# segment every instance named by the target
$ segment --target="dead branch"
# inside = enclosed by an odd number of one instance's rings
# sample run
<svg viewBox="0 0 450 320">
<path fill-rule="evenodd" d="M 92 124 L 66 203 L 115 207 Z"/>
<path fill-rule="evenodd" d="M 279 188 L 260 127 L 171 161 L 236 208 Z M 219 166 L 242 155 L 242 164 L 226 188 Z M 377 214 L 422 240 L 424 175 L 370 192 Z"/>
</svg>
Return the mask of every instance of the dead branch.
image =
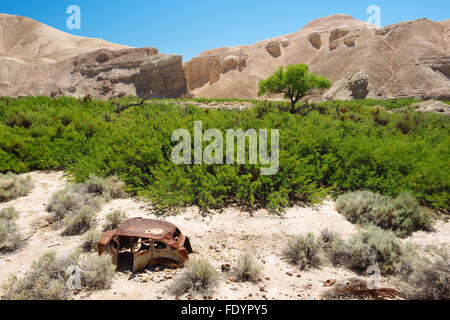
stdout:
<svg viewBox="0 0 450 320">
<path fill-rule="evenodd" d="M 140 102 L 126 105 L 121 105 L 119 101 L 117 104 L 117 106 L 116 113 L 120 114 L 123 111 L 132 107 L 145 106 L 149 106 L 149 105 L 145 103 L 145 102 L 151 98 L 152 94 L 152 92 L 150 92 L 150 94 L 142 99 Z"/>
</svg>

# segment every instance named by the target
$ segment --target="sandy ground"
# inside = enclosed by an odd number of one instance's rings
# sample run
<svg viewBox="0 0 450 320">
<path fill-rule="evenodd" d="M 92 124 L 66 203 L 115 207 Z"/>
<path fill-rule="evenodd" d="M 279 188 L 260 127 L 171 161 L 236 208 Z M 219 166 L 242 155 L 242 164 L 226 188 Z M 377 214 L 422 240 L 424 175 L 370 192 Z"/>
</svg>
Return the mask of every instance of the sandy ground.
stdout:
<svg viewBox="0 0 450 320">
<path fill-rule="evenodd" d="M 307 271 L 301 271 L 285 262 L 280 253 L 290 237 L 311 232 L 317 235 L 326 228 L 347 238 L 357 231 L 356 227 L 344 219 L 334 208 L 334 202 L 328 201 L 315 208 L 293 207 L 284 214 L 279 216 L 268 213 L 264 210 L 250 213 L 232 207 L 203 217 L 197 208 L 193 207 L 182 210 L 180 214 L 161 218 L 151 213 L 147 203 L 131 198 L 115 200 L 104 204 L 98 218 L 98 229 L 104 225 L 106 213 L 118 209 L 125 211 L 129 218 L 140 217 L 166 220 L 175 224 L 189 237 L 196 256 L 205 257 L 220 270 L 221 265 L 234 263 L 241 252 L 253 249 L 262 267 L 261 280 L 255 283 L 236 283 L 227 273 L 222 273 L 218 287 L 209 295 L 214 299 L 320 299 L 321 293 L 328 289 L 324 284 L 325 280 L 335 279 L 340 281 L 357 275 L 347 269 L 333 267 L 325 260 L 320 268 Z M 67 182 L 62 172 L 34 172 L 30 174 L 36 186 L 29 195 L 0 205 L 0 209 L 13 206 L 21 213 L 17 222 L 25 239 L 30 237 L 18 251 L 7 255 L 0 255 L 0 283 L 7 279 L 9 274 L 14 273 L 20 275 L 26 272 L 33 261 L 45 253 L 53 250 L 62 255 L 81 244 L 81 236 L 61 236 L 62 229 L 56 230 L 45 221 L 48 214 L 45 208 L 52 194 L 63 187 Z M 78 299 L 176 299 L 166 292 L 168 286 L 183 270 L 176 270 L 152 268 L 130 278 L 131 274 L 116 273 L 111 289 L 90 293 L 82 292 L 71 298 Z M 450 221 L 439 221 L 432 232 L 417 232 L 409 239 L 420 249 L 431 244 L 449 247 L 450 239 Z M 382 277 L 382 286 L 392 286 L 391 279 Z M 0 296 L 4 292 L 0 288 Z M 187 299 L 187 295 L 180 298 Z"/>
</svg>

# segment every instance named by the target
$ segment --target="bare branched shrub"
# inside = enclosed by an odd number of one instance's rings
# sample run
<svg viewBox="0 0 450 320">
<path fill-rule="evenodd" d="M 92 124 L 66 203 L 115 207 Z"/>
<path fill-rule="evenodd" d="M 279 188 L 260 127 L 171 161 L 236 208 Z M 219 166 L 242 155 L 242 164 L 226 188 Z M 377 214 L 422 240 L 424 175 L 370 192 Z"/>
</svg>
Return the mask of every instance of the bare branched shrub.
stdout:
<svg viewBox="0 0 450 320">
<path fill-rule="evenodd" d="M 237 280 L 242 282 L 249 281 L 253 282 L 257 281 L 257 280 L 261 273 L 261 267 L 257 261 L 254 254 L 250 252 L 245 252 L 239 256 L 235 266 L 233 267 L 232 274 Z"/>
<path fill-rule="evenodd" d="M 186 268 L 184 272 L 179 278 L 175 279 L 172 284 L 169 288 L 169 292 L 175 295 L 181 295 L 189 292 L 206 293 L 213 289 L 217 284 L 219 277 L 219 273 L 211 264 L 208 260 L 204 259 L 195 259 L 187 262 Z"/>
<path fill-rule="evenodd" d="M 82 286 L 88 290 L 101 290 L 110 288 L 112 281 L 116 268 L 111 256 L 106 254 L 100 256 L 96 255 L 93 255 L 86 257 L 81 261 L 80 266 L 82 270 Z"/>
<path fill-rule="evenodd" d="M 84 206 L 78 210 L 73 213 L 71 213 L 64 218 L 63 223 L 65 228 L 63 233 L 66 235 L 75 235 L 82 234 L 86 232 L 93 227 L 95 223 L 96 213 L 92 208 L 88 206 Z"/>
<path fill-rule="evenodd" d="M 100 238 L 102 234 L 97 229 L 93 228 L 92 229 L 85 233 L 83 237 L 83 240 L 81 246 L 82 250 L 89 252 L 97 250 L 97 245 Z"/>
<path fill-rule="evenodd" d="M 401 194 L 395 199 L 388 196 L 384 196 L 377 193 L 373 193 L 369 191 L 358 191 L 356 192 L 350 192 L 339 197 L 336 202 L 336 209 L 347 218 L 350 222 L 364 225 L 369 224 L 373 224 L 387 230 L 391 230 L 395 232 L 397 236 L 405 237 L 417 230 L 426 230 L 430 228 L 432 224 L 432 215 L 420 206 L 418 201 L 411 195 L 405 192 Z"/>
<path fill-rule="evenodd" d="M 283 254 L 285 258 L 287 258 L 289 262 L 295 265 L 298 265 L 301 270 L 307 269 L 311 267 L 316 267 L 320 264 L 320 260 L 318 255 L 321 245 L 320 241 L 313 234 L 309 234 L 306 236 L 297 236 L 292 238 L 288 243 L 287 247 L 283 250 Z"/>
<path fill-rule="evenodd" d="M 19 197 L 26 196 L 30 192 L 33 187 L 33 184 L 29 176 L 24 177 L 10 173 L 5 174 L 0 174 L 0 202 L 10 201 Z"/>
<path fill-rule="evenodd" d="M 119 226 L 127 217 L 125 213 L 119 210 L 115 210 L 112 212 L 107 214 L 106 218 L 107 222 L 104 228 L 104 231 L 113 230 L 119 227 Z"/>
</svg>

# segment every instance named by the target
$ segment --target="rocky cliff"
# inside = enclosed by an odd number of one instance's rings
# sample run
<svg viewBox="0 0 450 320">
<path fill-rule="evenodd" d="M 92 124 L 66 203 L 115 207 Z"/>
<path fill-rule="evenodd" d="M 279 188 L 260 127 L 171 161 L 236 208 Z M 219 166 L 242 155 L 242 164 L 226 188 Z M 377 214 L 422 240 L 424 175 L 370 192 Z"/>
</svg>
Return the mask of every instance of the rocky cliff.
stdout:
<svg viewBox="0 0 450 320">
<path fill-rule="evenodd" d="M 209 97 L 256 98 L 258 82 L 272 74 L 278 67 L 299 63 L 308 63 L 312 72 L 330 79 L 334 85 L 326 92 L 318 92 L 306 98 L 315 100 L 324 99 L 348 99 L 375 98 L 379 99 L 405 97 L 450 99 L 450 20 L 435 22 L 425 19 L 405 22 L 381 28 L 345 15 L 334 15 L 313 21 L 297 32 L 292 34 L 271 39 L 247 46 L 219 48 L 204 52 L 184 65 L 189 88 L 199 97 Z"/>
<path fill-rule="evenodd" d="M 151 96 L 156 98 L 179 97 L 184 96 L 187 92 L 186 81 L 182 65 L 182 56 L 159 54 L 156 48 L 130 48 L 109 43 L 102 40 L 83 38 L 70 35 L 39 23 L 29 18 L 0 14 L 0 95 L 14 97 L 26 95 L 69 95 L 77 97 L 88 95 L 100 98 L 118 97 L 126 95 Z"/>
</svg>

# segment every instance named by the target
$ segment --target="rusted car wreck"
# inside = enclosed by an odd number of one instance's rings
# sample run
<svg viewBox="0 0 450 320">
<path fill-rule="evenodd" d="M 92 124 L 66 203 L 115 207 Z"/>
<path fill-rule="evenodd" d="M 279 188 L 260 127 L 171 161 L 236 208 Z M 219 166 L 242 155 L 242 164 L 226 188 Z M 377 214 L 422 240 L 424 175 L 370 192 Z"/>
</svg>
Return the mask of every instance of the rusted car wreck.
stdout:
<svg viewBox="0 0 450 320">
<path fill-rule="evenodd" d="M 105 253 L 111 254 L 116 265 L 117 270 L 129 270 L 136 272 L 143 269 L 148 266 L 162 265 L 174 267 L 178 267 L 188 260 L 188 254 L 193 253 L 188 237 L 184 236 L 176 226 L 168 222 L 157 220 L 139 218 L 135 218 L 124 221 L 117 229 L 105 232 L 100 239 L 98 243 L 98 255 Z"/>
</svg>

